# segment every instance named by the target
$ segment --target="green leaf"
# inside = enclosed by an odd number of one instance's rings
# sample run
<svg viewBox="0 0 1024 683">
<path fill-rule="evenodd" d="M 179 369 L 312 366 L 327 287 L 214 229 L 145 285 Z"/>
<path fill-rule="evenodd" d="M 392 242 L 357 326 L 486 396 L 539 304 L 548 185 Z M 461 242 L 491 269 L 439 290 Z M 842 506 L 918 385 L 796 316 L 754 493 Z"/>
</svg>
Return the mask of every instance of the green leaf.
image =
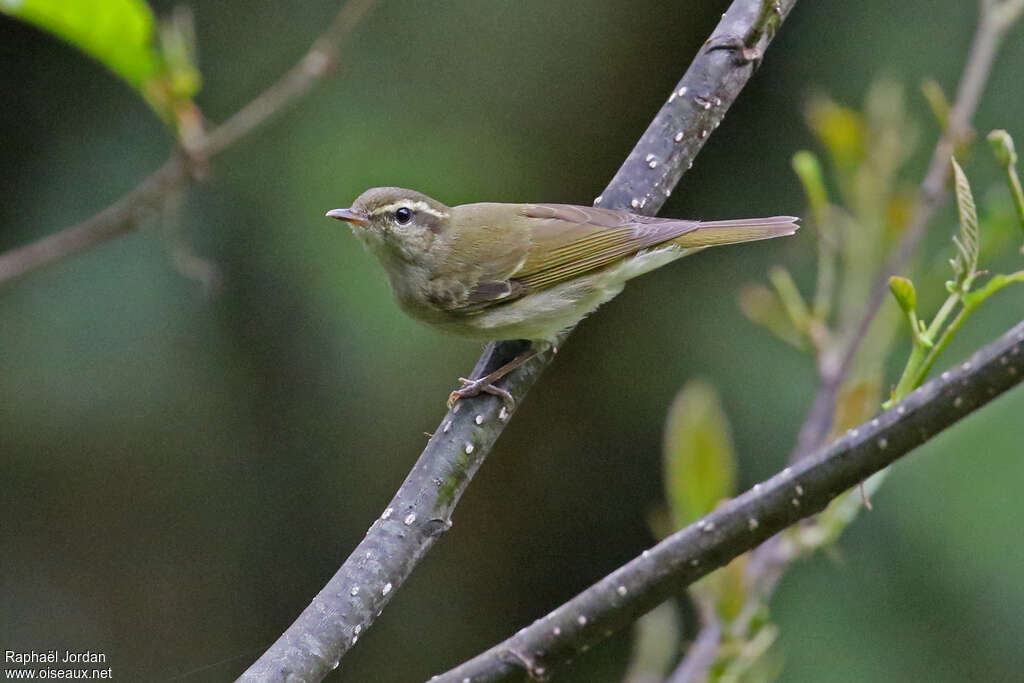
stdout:
<svg viewBox="0 0 1024 683">
<path fill-rule="evenodd" d="M 663 501 L 659 501 L 648 508 L 645 515 L 648 527 L 655 539 L 661 541 L 674 533 L 678 528 L 667 505 Z"/>
<path fill-rule="evenodd" d="M 739 291 L 739 305 L 741 310 L 748 319 L 757 324 L 763 326 L 783 341 L 801 349 L 806 348 L 806 338 L 796 330 L 777 293 L 762 284 L 745 284 Z"/>
<path fill-rule="evenodd" d="M 971 281 L 977 274 L 979 246 L 979 227 L 975 201 L 967 178 L 954 157 L 951 161 L 953 170 L 960 225 L 960 235 L 953 238 L 957 252 L 955 258 L 950 261 L 954 272 L 954 289 L 965 293 L 970 287 Z"/>
<path fill-rule="evenodd" d="M 873 417 L 877 411 L 880 400 L 882 382 L 880 373 L 876 371 L 865 374 L 862 378 L 844 383 L 836 400 L 833 424 L 833 429 L 836 434 L 856 426 Z"/>
<path fill-rule="evenodd" d="M 839 169 L 849 170 L 859 165 L 864 158 L 868 137 L 867 126 L 862 114 L 852 109 L 844 107 L 825 97 L 815 97 L 806 108 L 806 117 L 811 128 L 828 151 L 831 158 Z"/>
<path fill-rule="evenodd" d="M 996 158 L 1001 167 L 1006 168 L 1017 164 L 1018 159 L 1013 140 L 1006 130 L 999 129 L 991 131 L 987 136 L 987 139 Z"/>
<path fill-rule="evenodd" d="M 800 150 L 794 154 L 791 161 L 792 167 L 799 178 L 803 187 L 808 203 L 818 222 L 825 223 L 824 218 L 827 211 L 829 201 L 825 185 L 823 169 L 816 155 L 808 150 Z M 818 229 L 825 229 L 827 225 L 819 225 Z"/>
<path fill-rule="evenodd" d="M 133 87 L 163 120 L 177 129 L 178 135 L 183 138 L 194 133 L 200 117 L 191 99 L 198 91 L 201 80 L 195 65 L 194 36 L 191 25 L 191 16 L 186 10 L 176 11 L 171 20 L 161 26 L 158 39 L 154 15 L 144 0 L 0 0 L 0 11 L 34 25 L 59 37 L 97 60 Z"/>
<path fill-rule="evenodd" d="M 970 306 L 972 310 L 977 307 L 992 295 L 1009 285 L 1016 283 L 1024 283 L 1024 270 L 1009 274 L 999 274 L 995 275 L 983 286 L 965 297 L 965 305 Z"/>
<path fill-rule="evenodd" d="M 746 573 L 750 554 L 746 553 L 735 558 L 725 566 L 702 578 L 691 587 L 692 594 L 698 601 L 714 609 L 717 618 L 727 625 L 736 620 L 751 597 L 751 587 L 747 579 Z"/>
<path fill-rule="evenodd" d="M 947 130 L 950 110 L 950 105 L 944 91 L 939 83 L 933 79 L 928 78 L 921 83 L 921 91 L 924 96 L 943 131 Z"/>
<path fill-rule="evenodd" d="M 0 0 L 0 11 L 37 26 L 63 39 L 98 60 L 134 87 L 141 90 L 145 83 L 160 71 L 160 58 L 154 48 L 155 20 L 149 6 L 141 0 Z"/>
<path fill-rule="evenodd" d="M 1018 157 L 1015 149 L 1013 139 L 1006 130 L 993 130 L 987 137 L 997 161 L 1007 173 L 1007 181 L 1011 195 L 1021 227 L 1024 228 L 1024 190 L 1017 172 Z"/>
<path fill-rule="evenodd" d="M 811 318 L 810 311 L 789 271 L 781 266 L 773 266 L 769 271 L 769 278 L 775 288 L 781 302 L 795 329 L 802 333 L 806 333 L 810 330 Z"/>
<path fill-rule="evenodd" d="M 674 601 L 670 600 L 663 603 L 640 618 L 634 623 L 632 652 L 626 674 L 623 679 L 627 683 L 642 683 L 650 681 L 662 681 L 669 672 L 678 655 L 682 631 L 682 617 Z"/>
<path fill-rule="evenodd" d="M 732 495 L 735 490 L 735 456 L 727 418 L 714 388 L 704 381 L 694 380 L 687 383 L 679 393 L 670 409 L 666 427 L 664 445 L 664 474 L 666 493 L 674 520 L 680 527 L 712 511 L 719 501 Z"/>
<path fill-rule="evenodd" d="M 890 276 L 889 281 L 889 288 L 900 307 L 905 313 L 909 314 L 914 312 L 916 308 L 917 298 L 916 289 L 912 281 L 907 278 L 899 276 Z"/>
<path fill-rule="evenodd" d="M 196 40 L 192 12 L 184 6 L 177 6 L 169 17 L 161 22 L 159 33 L 160 51 L 165 67 L 161 75 L 159 87 L 166 89 L 168 98 L 173 101 L 181 101 L 192 98 L 199 90 L 201 85 L 201 77 L 197 67 Z"/>
</svg>

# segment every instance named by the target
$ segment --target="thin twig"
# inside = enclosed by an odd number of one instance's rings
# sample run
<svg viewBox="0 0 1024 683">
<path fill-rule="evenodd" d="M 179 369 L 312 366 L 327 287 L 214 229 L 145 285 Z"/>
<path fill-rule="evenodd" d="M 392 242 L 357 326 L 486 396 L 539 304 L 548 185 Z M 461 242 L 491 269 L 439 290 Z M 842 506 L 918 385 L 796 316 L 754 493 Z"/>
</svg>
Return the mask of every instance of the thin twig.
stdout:
<svg viewBox="0 0 1024 683">
<path fill-rule="evenodd" d="M 67 255 L 84 251 L 134 228 L 142 217 L 160 205 L 165 197 L 188 182 L 190 178 L 188 165 L 181 156 L 175 155 L 132 190 L 114 203 L 89 219 L 29 244 L 0 254 L 0 283 L 17 278 L 36 268 L 59 260 Z"/>
<path fill-rule="evenodd" d="M 189 145 L 186 155 L 177 152 L 156 171 L 115 202 L 90 218 L 30 244 L 0 253 L 0 284 L 16 279 L 32 271 L 93 247 L 135 229 L 144 215 L 160 204 L 165 196 L 180 189 L 192 179 L 208 159 L 223 151 L 250 133 L 258 126 L 311 89 L 334 66 L 341 44 L 379 0 L 348 0 L 342 7 L 328 30 L 317 39 L 303 58 L 284 75 L 225 122 Z"/>
<path fill-rule="evenodd" d="M 392 501 L 343 565 L 290 627 L 240 679 L 250 681 L 318 680 L 337 666 L 340 659 L 367 630 L 439 535 L 449 527 L 451 514 L 463 492 L 510 418 L 497 397 L 482 396 L 459 401 L 446 415 Z M 596 204 L 654 215 L 755 70 L 750 57 L 760 55 L 773 37 L 758 21 L 764 0 L 735 0 L 691 65 Z M 503 386 L 513 395 L 518 406 L 553 356 L 545 353 L 508 375 Z M 489 344 L 472 373 L 477 378 L 501 366 L 521 350 L 520 342 Z M 795 0 L 778 0 L 774 16 L 780 22 L 795 4 Z M 751 35 L 761 36 L 752 47 L 745 43 Z M 725 44 L 736 46 L 733 50 L 721 49 Z"/>
<path fill-rule="evenodd" d="M 808 456 L 659 543 L 510 638 L 434 679 L 434 683 L 456 683 L 467 680 L 479 683 L 507 680 L 526 674 L 543 681 L 551 671 L 628 624 L 670 596 L 801 519 L 817 513 L 842 492 L 861 482 L 1024 380 L 1024 321 L 957 367 L 916 390 L 894 408 L 848 432 L 844 437 Z"/>
<path fill-rule="evenodd" d="M 316 40 L 303 58 L 279 79 L 227 120 L 212 131 L 200 143 L 202 152 L 209 156 L 213 156 L 234 144 L 268 119 L 309 91 L 328 73 L 335 67 L 340 47 L 379 0 L 347 0 L 326 31 Z"/>
</svg>

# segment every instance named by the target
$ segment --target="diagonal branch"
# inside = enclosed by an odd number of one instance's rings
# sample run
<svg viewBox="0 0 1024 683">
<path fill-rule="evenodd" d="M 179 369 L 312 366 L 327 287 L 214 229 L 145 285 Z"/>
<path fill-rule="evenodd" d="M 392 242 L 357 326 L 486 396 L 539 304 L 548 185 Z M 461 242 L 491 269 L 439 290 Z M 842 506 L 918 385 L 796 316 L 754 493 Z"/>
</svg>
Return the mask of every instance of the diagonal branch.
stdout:
<svg viewBox="0 0 1024 683">
<path fill-rule="evenodd" d="M 135 188 L 115 202 L 92 217 L 32 243 L 0 254 L 0 283 L 18 278 L 35 269 L 57 261 L 68 255 L 81 252 L 131 230 L 148 214 L 160 206 L 165 198 L 187 183 L 191 177 L 189 166 L 184 157 L 176 154 Z"/>
<path fill-rule="evenodd" d="M 489 452 L 510 416 L 495 396 L 460 400 L 446 415 L 392 501 L 343 565 L 290 627 L 240 679 L 248 681 L 297 679 L 318 680 L 331 671 L 371 624 L 441 533 L 451 526 L 450 517 L 466 486 Z M 792 8 L 796 0 L 735 0 L 643 135 L 596 204 L 648 214 L 655 214 L 749 79 L 757 59 L 770 42 L 776 28 Z M 549 353 L 528 362 L 507 377 L 504 386 L 519 403 L 552 359 Z M 473 373 L 476 378 L 503 365 L 522 349 L 521 341 L 488 344 Z"/>
<path fill-rule="evenodd" d="M 209 158 L 223 151 L 250 133 L 258 126 L 311 89 L 335 65 L 340 47 L 378 0 L 347 0 L 326 32 L 317 39 L 303 58 L 277 81 L 220 126 L 188 145 L 187 154 L 175 153 L 161 167 L 113 204 L 86 220 L 29 244 L 0 254 L 0 284 L 16 279 L 32 271 L 93 247 L 135 229 L 143 217 L 162 204 L 164 199 L 191 181 Z"/>
<path fill-rule="evenodd" d="M 544 681 L 552 670 L 633 621 L 678 591 L 801 519 L 821 511 L 834 497 L 872 475 L 1021 382 L 1024 377 L 1024 321 L 957 367 L 922 386 L 894 408 L 850 431 L 832 444 L 813 453 L 659 543 L 509 639 L 432 680 L 436 683 L 456 683 L 468 680 L 479 683 L 507 680 L 526 675 Z"/>
<path fill-rule="evenodd" d="M 308 92 L 327 74 L 336 66 L 340 47 L 379 0 L 346 0 L 326 31 L 316 40 L 303 58 L 279 79 L 200 141 L 200 151 L 210 157 L 231 146 L 267 120 Z"/>
</svg>

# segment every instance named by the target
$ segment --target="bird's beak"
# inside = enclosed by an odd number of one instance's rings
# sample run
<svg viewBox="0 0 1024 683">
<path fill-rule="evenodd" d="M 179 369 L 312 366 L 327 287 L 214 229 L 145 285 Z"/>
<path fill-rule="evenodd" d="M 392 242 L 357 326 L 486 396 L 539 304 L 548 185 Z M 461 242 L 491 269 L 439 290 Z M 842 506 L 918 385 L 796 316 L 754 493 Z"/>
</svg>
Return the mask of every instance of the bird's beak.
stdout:
<svg viewBox="0 0 1024 683">
<path fill-rule="evenodd" d="M 335 209 L 328 211 L 325 215 L 328 217 L 362 226 L 368 224 L 368 218 L 364 213 L 358 210 L 350 208 L 344 208 L 342 209 Z"/>
</svg>

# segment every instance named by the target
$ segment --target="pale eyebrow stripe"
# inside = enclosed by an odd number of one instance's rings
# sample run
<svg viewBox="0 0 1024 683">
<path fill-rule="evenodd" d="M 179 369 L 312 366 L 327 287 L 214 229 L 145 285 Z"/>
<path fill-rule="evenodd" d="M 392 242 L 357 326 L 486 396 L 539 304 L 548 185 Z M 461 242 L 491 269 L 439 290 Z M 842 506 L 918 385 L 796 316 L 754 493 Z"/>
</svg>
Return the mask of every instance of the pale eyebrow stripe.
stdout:
<svg viewBox="0 0 1024 683">
<path fill-rule="evenodd" d="M 368 214 L 374 216 L 386 213 L 390 213 L 400 208 L 408 208 L 412 210 L 430 214 L 440 219 L 446 218 L 450 215 L 446 212 L 438 211 L 425 202 L 418 200 L 413 201 L 406 201 L 396 202 L 376 209 Z"/>
</svg>

